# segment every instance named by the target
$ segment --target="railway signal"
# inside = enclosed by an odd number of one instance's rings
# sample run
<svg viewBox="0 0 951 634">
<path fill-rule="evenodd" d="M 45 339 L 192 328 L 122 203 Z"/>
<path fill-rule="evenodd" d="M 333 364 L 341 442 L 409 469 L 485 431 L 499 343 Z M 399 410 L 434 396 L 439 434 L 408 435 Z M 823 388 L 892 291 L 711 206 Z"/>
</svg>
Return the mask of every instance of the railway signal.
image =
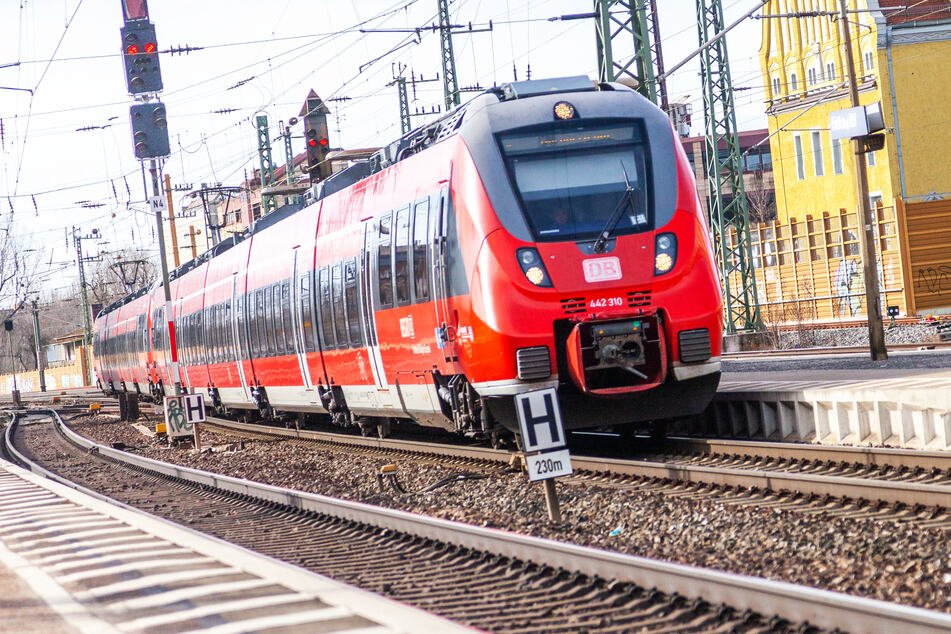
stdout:
<svg viewBox="0 0 951 634">
<path fill-rule="evenodd" d="M 140 159 L 166 157 L 170 154 L 170 145 L 167 126 L 166 110 L 163 103 L 156 101 L 131 106 L 130 111 L 135 157 Z"/>
<path fill-rule="evenodd" d="M 307 156 L 307 169 L 313 183 L 330 176 L 332 172 L 330 163 L 326 159 L 330 148 L 327 121 L 327 116 L 330 112 L 324 102 L 315 92 L 311 90 L 299 115 L 304 120 L 304 132 Z"/>
<path fill-rule="evenodd" d="M 163 87 L 154 25 L 147 20 L 127 21 L 120 31 L 123 49 L 123 57 L 128 90 L 130 94 L 135 95 L 160 92 Z"/>
</svg>

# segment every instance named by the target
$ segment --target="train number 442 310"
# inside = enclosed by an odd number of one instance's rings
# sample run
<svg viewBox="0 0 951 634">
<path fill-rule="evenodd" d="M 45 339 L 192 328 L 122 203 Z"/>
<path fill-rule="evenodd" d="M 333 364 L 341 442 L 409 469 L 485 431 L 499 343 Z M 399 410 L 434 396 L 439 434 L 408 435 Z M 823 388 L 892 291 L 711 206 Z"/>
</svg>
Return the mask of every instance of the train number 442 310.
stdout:
<svg viewBox="0 0 951 634">
<path fill-rule="evenodd" d="M 624 305 L 623 297 L 619 296 L 609 297 L 596 298 L 589 300 L 588 307 L 591 308 L 603 308 L 620 307 Z"/>
</svg>

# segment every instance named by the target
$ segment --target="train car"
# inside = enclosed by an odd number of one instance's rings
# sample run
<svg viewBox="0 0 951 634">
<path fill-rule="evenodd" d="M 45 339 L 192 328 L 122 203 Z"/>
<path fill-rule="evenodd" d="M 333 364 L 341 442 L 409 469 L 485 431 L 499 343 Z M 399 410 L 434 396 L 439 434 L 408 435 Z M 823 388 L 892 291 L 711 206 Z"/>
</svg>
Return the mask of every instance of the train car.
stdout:
<svg viewBox="0 0 951 634">
<path fill-rule="evenodd" d="M 202 308 L 230 303 L 211 323 L 204 323 L 186 340 L 216 361 L 206 365 L 202 388 L 222 409 L 254 407 L 267 417 L 286 412 L 330 414 L 333 422 L 385 433 L 394 422 L 407 421 L 473 435 L 494 435 L 516 428 L 515 395 L 544 388 L 555 388 L 566 428 L 621 427 L 699 413 L 711 400 L 719 381 L 722 313 L 719 281 L 691 167 L 665 114 L 635 92 L 618 84 L 595 84 L 584 77 L 510 83 L 486 92 L 438 121 L 409 133 L 371 158 L 323 181 L 314 189 L 317 200 L 296 213 L 278 214 L 255 227 L 241 248 L 247 265 L 230 264 L 204 281 L 202 267 L 215 267 L 222 254 L 177 276 L 178 284 L 202 295 Z M 228 300 L 226 271 L 233 270 Z"/>
</svg>

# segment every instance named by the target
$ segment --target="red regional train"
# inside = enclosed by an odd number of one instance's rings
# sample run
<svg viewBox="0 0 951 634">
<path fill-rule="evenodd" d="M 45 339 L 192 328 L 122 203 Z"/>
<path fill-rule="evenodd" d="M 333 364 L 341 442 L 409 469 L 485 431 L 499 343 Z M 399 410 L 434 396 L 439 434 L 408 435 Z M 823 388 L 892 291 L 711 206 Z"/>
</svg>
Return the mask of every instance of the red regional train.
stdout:
<svg viewBox="0 0 951 634">
<path fill-rule="evenodd" d="M 720 376 L 722 309 L 719 280 L 691 166 L 664 112 L 632 90 L 619 84 L 594 84 L 586 76 L 510 83 L 486 92 L 439 120 L 418 129 L 313 187 L 304 207 L 279 209 L 171 274 L 171 291 L 181 385 L 223 411 L 264 416 L 323 415 L 336 424 L 386 434 L 393 423 L 410 422 L 476 436 L 494 436 L 517 429 L 516 395 L 553 387 L 567 429 L 623 427 L 700 413 L 713 398 Z M 101 312 L 95 323 L 96 372 L 102 389 L 163 396 L 174 382 L 161 283 L 125 298 Z"/>
</svg>

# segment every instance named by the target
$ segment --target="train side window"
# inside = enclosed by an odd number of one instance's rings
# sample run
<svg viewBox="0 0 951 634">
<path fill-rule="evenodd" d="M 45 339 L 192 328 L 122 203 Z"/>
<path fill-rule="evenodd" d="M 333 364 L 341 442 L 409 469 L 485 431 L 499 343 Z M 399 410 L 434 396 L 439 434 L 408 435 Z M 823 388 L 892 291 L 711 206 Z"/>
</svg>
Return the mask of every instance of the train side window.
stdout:
<svg viewBox="0 0 951 634">
<path fill-rule="evenodd" d="M 222 330 L 223 312 L 223 305 L 219 304 L 214 307 L 213 320 L 215 335 L 215 363 L 220 363 L 223 359 L 223 334 Z"/>
<path fill-rule="evenodd" d="M 355 347 L 359 347 L 363 345 L 360 322 L 360 311 L 357 280 L 357 260 L 353 259 L 344 263 L 344 275 L 345 299 L 350 342 Z"/>
<path fill-rule="evenodd" d="M 294 342 L 294 327 L 292 319 L 293 311 L 293 305 L 291 299 L 291 280 L 284 280 L 281 285 L 281 305 L 285 336 L 285 352 L 293 355 L 296 351 L 296 346 Z"/>
<path fill-rule="evenodd" d="M 428 301 L 430 294 L 430 287 L 429 270 L 427 254 L 428 254 L 427 225 L 429 213 L 429 198 L 415 204 L 413 232 L 414 237 L 413 244 L 413 278 L 415 297 L 416 302 Z"/>
<path fill-rule="evenodd" d="M 333 312 L 335 331 L 338 344 L 343 348 L 348 347 L 348 336 L 345 311 L 341 264 L 338 263 L 332 266 L 332 280 Z"/>
<path fill-rule="evenodd" d="M 223 358 L 223 349 L 224 345 L 222 328 L 223 314 L 223 304 L 219 304 L 214 307 L 214 318 L 215 342 L 216 353 L 215 356 L 215 362 L 218 363 L 222 362 Z"/>
<path fill-rule="evenodd" d="M 205 364 L 213 364 L 215 359 L 216 347 L 214 325 L 214 307 L 206 307 L 204 310 L 205 317 L 204 318 L 204 346 L 206 351 L 205 356 Z"/>
<path fill-rule="evenodd" d="M 246 295 L 246 311 L 249 360 L 257 356 L 258 345 L 257 328 L 256 305 L 256 296 L 254 291 L 249 291 Z"/>
<path fill-rule="evenodd" d="M 395 242 L 395 284 L 397 305 L 404 305 L 410 302 L 409 239 L 410 209 L 406 207 L 398 211 L 396 217 Z"/>
<path fill-rule="evenodd" d="M 200 341 L 204 341 L 202 335 L 203 315 L 201 310 L 195 312 L 195 333 L 199 340 Z M 196 357 L 196 365 L 203 364 L 204 361 L 202 351 L 204 350 L 204 346 L 199 345 L 196 349 L 197 354 Z M 163 348 L 164 346 L 164 340 L 163 342 Z"/>
<path fill-rule="evenodd" d="M 267 356 L 267 340 L 265 332 L 265 288 L 260 288 L 255 291 L 255 313 L 257 338 L 256 343 L 257 344 L 256 357 L 261 358 Z"/>
<path fill-rule="evenodd" d="M 223 310 L 222 304 L 218 304 L 213 307 L 213 324 L 215 348 L 214 361 L 216 363 L 222 362 L 223 350 L 222 331 L 221 326 Z"/>
<path fill-rule="evenodd" d="M 205 331 L 206 353 L 205 363 L 210 365 L 215 362 L 217 341 L 216 340 L 214 307 L 207 307 L 204 309 L 205 315 Z"/>
<path fill-rule="evenodd" d="M 323 344 L 325 348 L 331 349 L 336 347 L 333 326 L 333 310 L 331 294 L 329 269 L 325 266 L 320 272 L 319 291 L 320 289 L 320 305 L 321 327 L 323 339 Z"/>
<path fill-rule="evenodd" d="M 234 349 L 230 317 L 231 317 L 231 301 L 230 299 L 223 302 L 222 328 L 223 362 L 229 362 L 234 360 Z"/>
<path fill-rule="evenodd" d="M 235 303 L 237 334 L 237 360 L 244 359 L 246 347 L 245 323 L 244 300 L 244 295 L 237 295 L 235 299 Z"/>
<path fill-rule="evenodd" d="M 187 315 L 184 320 L 183 339 L 183 345 L 185 352 L 185 357 L 188 365 L 194 365 L 194 351 L 193 347 L 194 337 L 193 331 L 194 315 Z"/>
<path fill-rule="evenodd" d="M 378 262 L 379 302 L 381 308 L 393 307 L 393 287 L 391 254 L 392 248 L 392 238 L 390 229 L 391 221 L 391 216 L 387 215 L 380 220 L 379 231 Z"/>
<path fill-rule="evenodd" d="M 269 289 L 268 296 L 268 313 L 269 333 L 272 338 L 269 343 L 269 348 L 272 353 L 278 355 L 283 354 L 284 330 L 280 312 L 280 283 L 274 285 Z"/>
<path fill-rule="evenodd" d="M 308 272 L 300 276 L 299 283 L 300 292 L 299 296 L 301 315 L 301 321 L 304 349 L 307 353 L 315 350 L 314 339 L 314 322 L 312 308 L 311 283 L 312 277 L 312 272 Z"/>
</svg>

